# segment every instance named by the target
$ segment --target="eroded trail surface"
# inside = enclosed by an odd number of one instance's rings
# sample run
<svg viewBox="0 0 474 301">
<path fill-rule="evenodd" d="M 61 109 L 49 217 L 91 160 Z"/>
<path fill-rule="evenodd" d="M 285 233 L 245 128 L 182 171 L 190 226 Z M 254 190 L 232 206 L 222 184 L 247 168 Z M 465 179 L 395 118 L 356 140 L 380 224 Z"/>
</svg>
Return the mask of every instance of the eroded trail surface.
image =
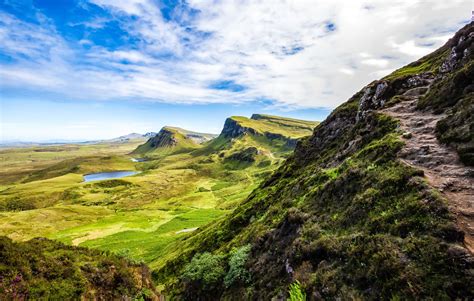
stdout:
<svg viewBox="0 0 474 301">
<path fill-rule="evenodd" d="M 381 111 L 400 120 L 401 129 L 405 132 L 403 136 L 406 144 L 400 154 L 401 159 L 406 163 L 416 168 L 423 170 L 429 183 L 440 191 L 448 201 L 449 208 L 456 216 L 458 225 L 465 233 L 464 243 L 471 253 L 474 253 L 474 169 L 461 163 L 456 151 L 438 142 L 435 133 L 436 123 L 446 115 L 437 115 L 427 112 L 416 110 L 416 104 L 420 96 L 425 93 L 428 87 L 420 87 L 408 91 L 402 96 L 403 100 L 395 105 Z"/>
</svg>

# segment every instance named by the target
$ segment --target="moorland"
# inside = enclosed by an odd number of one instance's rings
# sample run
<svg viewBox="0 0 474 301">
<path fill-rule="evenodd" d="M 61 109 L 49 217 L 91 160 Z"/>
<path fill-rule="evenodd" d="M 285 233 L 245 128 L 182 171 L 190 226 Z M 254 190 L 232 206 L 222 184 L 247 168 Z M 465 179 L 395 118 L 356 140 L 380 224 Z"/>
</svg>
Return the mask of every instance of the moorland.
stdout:
<svg viewBox="0 0 474 301">
<path fill-rule="evenodd" d="M 232 210 L 276 168 L 293 149 L 297 139 L 309 135 L 317 123 L 287 118 L 255 114 L 250 118 L 236 116 L 227 119 L 220 135 L 198 133 L 174 127 L 165 127 L 155 136 L 149 139 L 137 138 L 124 141 L 105 141 L 96 143 L 8 148 L 0 150 L 0 167 L 2 174 L 0 185 L 0 234 L 17 241 L 26 241 L 36 237 L 44 237 L 62 242 L 68 245 L 83 246 L 124 255 L 131 259 L 145 262 L 152 267 L 162 266 L 173 247 L 173 242 L 206 224 L 224 216 Z M 85 182 L 84 175 L 101 172 L 126 170 L 138 172 L 136 175 L 119 179 Z"/>
</svg>

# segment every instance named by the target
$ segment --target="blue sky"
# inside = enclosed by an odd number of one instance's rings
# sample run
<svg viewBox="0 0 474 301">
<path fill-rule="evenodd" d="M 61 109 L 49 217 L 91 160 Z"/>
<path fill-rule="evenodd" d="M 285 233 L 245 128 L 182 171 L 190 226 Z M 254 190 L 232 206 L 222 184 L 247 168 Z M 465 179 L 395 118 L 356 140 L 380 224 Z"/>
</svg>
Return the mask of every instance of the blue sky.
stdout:
<svg viewBox="0 0 474 301">
<path fill-rule="evenodd" d="M 156 131 L 167 124 L 205 132 L 219 132 L 226 117 L 233 115 L 250 116 L 254 112 L 321 120 L 334 108 L 366 84 L 430 52 L 443 44 L 458 29 L 469 21 L 472 8 L 471 1 L 336 1 L 301 0 L 297 1 L 137 0 L 0 0 L 0 96 L 1 140 L 22 140 L 35 141 L 61 139 L 80 140 L 110 138 L 132 132 Z"/>
</svg>

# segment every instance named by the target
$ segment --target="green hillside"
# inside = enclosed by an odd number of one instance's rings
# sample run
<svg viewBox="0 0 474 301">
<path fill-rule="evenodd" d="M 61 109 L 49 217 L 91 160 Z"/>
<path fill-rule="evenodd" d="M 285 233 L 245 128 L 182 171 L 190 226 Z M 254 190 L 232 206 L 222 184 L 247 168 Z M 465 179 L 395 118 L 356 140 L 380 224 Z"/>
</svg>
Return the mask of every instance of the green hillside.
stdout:
<svg viewBox="0 0 474 301">
<path fill-rule="evenodd" d="M 137 147 L 131 154 L 148 155 L 146 156 L 155 155 L 168 155 L 173 153 L 184 152 L 199 148 L 201 144 L 214 138 L 216 136 L 212 134 L 194 132 L 175 127 L 166 126 L 161 129 L 156 136 L 152 137 L 145 143 Z"/>
<path fill-rule="evenodd" d="M 247 158 L 241 161 L 256 161 L 249 158 L 260 154 L 260 158 L 274 159 L 277 157 L 284 157 L 292 151 L 301 137 L 308 136 L 319 122 L 300 120 L 289 118 L 259 114 L 253 114 L 251 118 L 239 116 L 233 116 L 226 119 L 223 129 L 218 137 L 205 144 L 202 149 L 195 151 L 193 154 L 197 155 L 218 153 L 220 157 L 230 159 L 235 158 L 237 162 L 241 152 L 244 158 L 247 152 Z"/>
<path fill-rule="evenodd" d="M 151 280 L 149 271 L 145 265 L 138 263 L 131 263 L 127 258 L 84 248 L 71 247 L 49 240 L 41 238 L 35 239 L 25 243 L 16 243 L 5 237 L 0 237 L 0 300 L 77 300 L 81 299 L 96 300 L 111 300 L 126 299 L 157 300 L 158 296 Z"/>
<path fill-rule="evenodd" d="M 441 49 L 365 87 L 337 109 L 317 127 L 311 137 L 303 139 L 289 159 L 232 212 L 223 218 L 201 229 L 192 237 L 177 241 L 167 263 L 153 272 L 155 280 L 161 285 L 166 285 L 165 294 L 178 299 L 192 299 L 198 296 L 203 299 L 254 299 L 259 300 L 282 299 L 297 295 L 316 300 L 322 299 L 391 300 L 422 299 L 446 300 L 474 298 L 474 260 L 472 256 L 472 232 L 469 205 L 473 179 L 468 167 L 457 161 L 454 151 L 441 143 L 450 143 L 457 151 L 465 164 L 471 164 L 473 139 L 472 132 L 473 83 L 472 68 L 474 49 L 474 22 L 461 30 Z M 451 187 L 439 183 L 447 173 L 456 178 Z M 252 121 L 238 119 L 234 122 L 247 124 Z"/>
<path fill-rule="evenodd" d="M 263 135 L 273 134 L 278 135 L 288 138 L 302 137 L 307 135 L 308 131 L 312 131 L 318 122 L 300 120 L 289 118 L 260 114 L 254 114 L 249 118 L 238 116 L 230 117 L 230 120 L 234 121 L 243 128 L 254 129 L 256 134 Z"/>
</svg>

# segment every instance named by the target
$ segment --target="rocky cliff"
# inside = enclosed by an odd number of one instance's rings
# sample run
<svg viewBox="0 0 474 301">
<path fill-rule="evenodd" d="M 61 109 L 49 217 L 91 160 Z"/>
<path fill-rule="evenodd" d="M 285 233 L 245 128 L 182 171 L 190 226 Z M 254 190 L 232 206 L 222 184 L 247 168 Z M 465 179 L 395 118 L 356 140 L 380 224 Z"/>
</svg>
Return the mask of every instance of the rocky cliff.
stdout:
<svg viewBox="0 0 474 301">
<path fill-rule="evenodd" d="M 172 127 L 166 126 L 161 129 L 156 135 L 152 137 L 145 143 L 139 146 L 133 153 L 136 154 L 143 154 L 147 153 L 161 150 L 168 151 L 179 148 L 186 149 L 192 149 L 197 148 L 203 143 L 213 139 L 216 135 L 204 133 L 199 133 L 190 131 L 176 127 Z"/>
<path fill-rule="evenodd" d="M 177 145 L 178 143 L 178 137 L 175 136 L 176 132 L 166 127 L 165 127 L 160 130 L 158 134 L 147 141 L 147 143 L 149 143 L 151 148 L 166 147 L 173 147 Z"/>
<path fill-rule="evenodd" d="M 238 116 L 234 116 L 226 119 L 221 135 L 222 136 L 228 138 L 236 138 L 246 134 L 258 136 L 263 136 L 271 140 L 280 140 L 285 141 L 286 145 L 291 148 L 294 148 L 298 139 L 308 134 L 318 123 L 314 122 L 295 119 L 261 114 L 254 114 L 249 118 Z"/>
<path fill-rule="evenodd" d="M 256 135 L 258 133 L 256 129 L 242 125 L 236 117 L 230 117 L 225 120 L 224 126 L 222 130 L 220 135 L 227 138 L 236 138 L 247 133 Z"/>
</svg>

